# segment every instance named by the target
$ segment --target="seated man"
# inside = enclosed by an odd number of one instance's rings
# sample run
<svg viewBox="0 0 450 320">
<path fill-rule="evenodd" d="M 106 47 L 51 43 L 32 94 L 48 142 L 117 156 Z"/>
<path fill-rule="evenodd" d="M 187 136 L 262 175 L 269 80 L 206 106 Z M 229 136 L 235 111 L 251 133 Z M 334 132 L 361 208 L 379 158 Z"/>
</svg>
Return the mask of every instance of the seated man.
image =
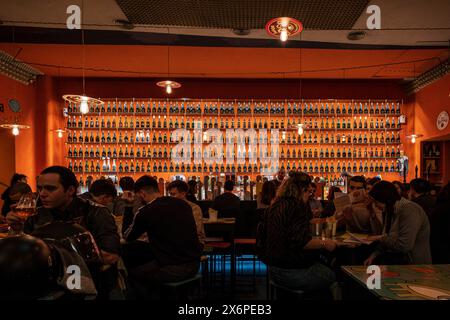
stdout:
<svg viewBox="0 0 450 320">
<path fill-rule="evenodd" d="M 93 182 L 89 189 L 89 192 L 91 196 L 91 200 L 112 210 L 113 203 L 117 196 L 117 192 L 116 188 L 113 183 L 109 180 L 105 179 L 100 179 Z"/>
<path fill-rule="evenodd" d="M 187 202 L 173 197 L 162 196 L 159 191 L 158 182 L 149 176 L 142 176 L 135 182 L 135 194 L 148 204 L 140 208 L 136 215 L 132 224 L 125 233 L 125 238 L 128 243 L 137 240 L 142 234 L 146 233 L 149 241 L 148 245 L 153 255 L 153 260 L 129 270 L 129 276 L 134 283 L 135 287 L 140 283 L 165 282 L 181 281 L 196 275 L 199 269 L 202 247 L 198 239 L 196 226 L 191 207 Z"/>
<path fill-rule="evenodd" d="M 117 197 L 114 202 L 113 207 L 112 213 L 116 216 L 123 216 L 128 207 L 134 207 L 134 181 L 132 177 L 126 176 L 119 179 L 119 185 L 122 190 L 122 194 Z"/>
<path fill-rule="evenodd" d="M 189 190 L 189 186 L 186 182 L 179 180 L 175 180 L 168 185 L 167 189 L 169 196 L 177 198 L 186 201 L 191 207 L 196 224 L 198 237 L 200 243 L 204 246 L 205 242 L 205 233 L 204 229 L 202 211 L 200 207 L 194 203 L 187 200 L 187 194 Z"/>
<path fill-rule="evenodd" d="M 429 219 L 431 218 L 431 214 L 435 208 L 436 202 L 436 198 L 430 195 L 429 193 L 431 189 L 431 184 L 426 180 L 422 178 L 418 178 L 410 181 L 410 189 L 408 194 L 409 200 L 414 202 L 421 206 L 426 213 Z"/>
<path fill-rule="evenodd" d="M 382 233 L 381 213 L 376 211 L 369 200 L 365 191 L 366 187 L 366 180 L 361 176 L 353 176 L 349 182 L 349 191 L 352 201 L 352 205 L 344 209 L 341 221 L 345 222 L 347 231 L 358 233 L 365 233 L 377 235 Z"/>
<path fill-rule="evenodd" d="M 233 180 L 227 180 L 224 185 L 224 193 L 220 195 L 215 198 L 211 208 L 217 211 L 219 218 L 237 217 L 240 209 L 240 198 L 233 194 L 234 184 Z"/>
<path fill-rule="evenodd" d="M 120 247 L 120 238 L 118 234 L 115 222 L 113 217 L 107 208 L 90 201 L 77 197 L 75 193 L 78 187 L 78 182 L 75 175 L 66 167 L 58 166 L 52 166 L 43 170 L 39 176 L 37 183 L 38 191 L 42 206 L 37 208 L 37 214 L 29 218 L 26 222 L 24 228 L 24 232 L 31 234 L 37 229 L 54 221 L 60 221 L 76 223 L 84 227 L 91 233 L 99 248 L 102 256 L 103 267 L 94 278 L 100 298 L 107 298 L 110 291 L 117 285 L 117 271 L 116 264 L 119 259 Z M 13 221 L 18 218 L 12 213 L 8 215 L 8 220 Z"/>
</svg>

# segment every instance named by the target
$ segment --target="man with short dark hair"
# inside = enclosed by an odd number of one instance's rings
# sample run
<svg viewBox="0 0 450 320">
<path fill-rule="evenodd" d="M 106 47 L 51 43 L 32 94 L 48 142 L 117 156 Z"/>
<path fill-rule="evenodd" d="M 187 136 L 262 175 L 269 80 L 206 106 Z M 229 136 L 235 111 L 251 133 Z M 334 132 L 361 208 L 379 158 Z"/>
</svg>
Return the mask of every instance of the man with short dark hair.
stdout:
<svg viewBox="0 0 450 320">
<path fill-rule="evenodd" d="M 414 202 L 421 206 L 426 213 L 429 219 L 435 207 L 436 202 L 436 198 L 430 195 L 429 193 L 431 189 L 431 184 L 426 180 L 422 178 L 418 178 L 410 181 L 410 189 L 408 195 L 409 199 Z"/>
<path fill-rule="evenodd" d="M 99 297 L 106 298 L 108 294 L 117 284 L 117 271 L 116 264 L 119 259 L 120 249 L 120 238 L 118 234 L 115 222 L 113 217 L 107 208 L 88 200 L 82 199 L 76 196 L 76 191 L 78 187 L 78 182 L 75 175 L 68 168 L 60 166 L 52 166 L 43 170 L 38 177 L 37 187 L 42 206 L 37 209 L 37 214 L 31 217 L 26 221 L 24 229 L 25 233 L 31 233 L 43 226 L 49 223 L 56 221 L 72 222 L 80 225 L 87 229 L 92 235 L 101 253 L 105 271 L 101 272 L 95 280 L 98 287 Z"/>
<path fill-rule="evenodd" d="M 196 224 L 198 237 L 200 242 L 204 247 L 205 241 L 205 234 L 203 222 L 203 216 L 201 208 L 197 205 L 187 200 L 187 194 L 189 190 L 189 187 L 187 183 L 181 180 L 175 180 L 170 183 L 167 188 L 168 194 L 173 197 L 186 201 L 191 207 Z"/>
<path fill-rule="evenodd" d="M 128 242 L 136 241 L 142 234 L 147 233 L 149 245 L 154 256 L 154 260 L 130 270 L 130 277 L 138 283 L 143 281 L 147 283 L 158 282 L 167 282 L 182 281 L 195 275 L 198 271 L 202 247 L 198 239 L 196 226 L 191 207 L 186 201 L 172 197 L 165 197 L 160 194 L 158 183 L 155 179 L 149 176 L 142 176 L 135 183 L 135 194 L 147 204 L 139 209 L 130 228 L 125 233 L 125 237 Z"/>
<path fill-rule="evenodd" d="M 119 185 L 122 190 L 122 194 L 118 197 L 116 199 L 113 204 L 112 213 L 117 216 L 124 216 L 127 210 L 131 210 L 133 214 L 136 213 L 139 208 L 143 205 L 140 201 L 136 199 L 134 192 L 134 185 L 135 183 L 132 177 L 127 176 L 123 177 L 119 180 Z"/>
<path fill-rule="evenodd" d="M 220 195 L 215 198 L 211 208 L 218 211 L 218 217 L 222 218 L 235 217 L 238 215 L 240 208 L 240 198 L 233 193 L 234 185 L 234 181 L 230 180 L 226 180 L 224 186 L 224 193 Z"/>
<path fill-rule="evenodd" d="M 381 234 L 382 231 L 381 212 L 376 212 L 367 196 L 365 189 L 367 184 L 365 178 L 361 176 L 353 176 L 349 182 L 348 192 L 352 200 L 352 205 L 344 209 L 342 218 L 346 225 L 347 230 L 351 232 L 367 233 L 375 235 Z"/>
<path fill-rule="evenodd" d="M 106 207 L 110 207 L 110 206 L 117 196 L 117 191 L 113 183 L 109 180 L 104 179 L 100 179 L 93 182 L 89 189 L 89 192 L 91 196 L 93 201 Z"/>
</svg>

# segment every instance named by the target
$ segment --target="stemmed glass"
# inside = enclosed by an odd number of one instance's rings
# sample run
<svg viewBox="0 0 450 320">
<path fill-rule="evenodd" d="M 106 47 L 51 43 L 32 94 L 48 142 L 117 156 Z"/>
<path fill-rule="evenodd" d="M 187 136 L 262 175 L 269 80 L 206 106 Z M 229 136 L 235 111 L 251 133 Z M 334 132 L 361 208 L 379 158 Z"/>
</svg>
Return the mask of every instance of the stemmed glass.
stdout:
<svg viewBox="0 0 450 320">
<path fill-rule="evenodd" d="M 22 195 L 18 203 L 13 210 L 14 213 L 17 218 L 17 222 L 11 224 L 10 235 L 20 236 L 24 234 L 23 230 L 25 221 L 30 217 L 36 214 L 36 209 L 37 197 L 33 193 L 29 192 Z"/>
</svg>

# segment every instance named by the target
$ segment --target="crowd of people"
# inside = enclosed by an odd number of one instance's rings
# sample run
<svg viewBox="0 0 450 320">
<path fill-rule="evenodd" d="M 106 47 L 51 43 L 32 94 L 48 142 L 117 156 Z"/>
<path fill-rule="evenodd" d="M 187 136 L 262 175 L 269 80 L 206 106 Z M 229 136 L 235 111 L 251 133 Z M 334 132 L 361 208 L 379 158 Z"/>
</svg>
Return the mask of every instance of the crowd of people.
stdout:
<svg viewBox="0 0 450 320">
<path fill-rule="evenodd" d="M 65 167 L 53 166 L 43 170 L 37 180 L 38 203 L 36 213 L 23 222 L 14 209 L 21 196 L 32 191 L 24 175 L 15 174 L 8 189 L 3 194 L 2 219 L 13 229 L 19 225 L 26 235 L 2 239 L 0 245 L 0 266 L 2 270 L 17 257 L 13 245 L 21 241 L 32 250 L 44 250 L 46 255 L 33 258 L 40 263 L 47 258 L 51 276 L 39 292 L 24 289 L 27 284 L 10 286 L 18 297 L 34 298 L 62 285 L 57 279 L 64 278 L 60 271 L 72 260 L 81 264 L 87 290 L 80 292 L 93 295 L 99 299 L 148 298 L 161 283 L 180 281 L 194 276 L 198 273 L 206 242 L 202 210 L 196 200 L 196 182 L 175 180 L 162 189 L 157 177 L 143 176 L 135 181 L 130 177 L 122 177 L 119 182 L 121 194 L 110 179 L 94 180 L 86 193 L 77 195 L 79 185 L 74 173 Z M 314 292 L 326 290 L 339 299 L 339 276 L 332 259 L 324 259 L 323 254 L 331 258 L 343 244 L 332 238 L 314 237 L 311 230 L 311 219 L 333 217 L 337 220 L 337 229 L 367 234 L 372 243 L 360 264 L 417 264 L 450 263 L 450 184 L 443 186 L 437 195 L 433 195 L 430 183 L 424 179 L 414 179 L 406 185 L 397 181 L 391 182 L 359 176 L 349 177 L 347 194 L 351 203 L 341 211 L 335 208 L 334 199 L 345 194 L 339 187 L 330 187 L 326 200 L 316 198 L 318 186 L 308 174 L 299 172 L 279 173 L 272 180 L 264 179 L 257 189 L 257 210 L 259 217 L 256 240 L 258 257 L 268 266 L 269 276 L 278 285 Z M 229 217 L 239 211 L 240 199 L 233 193 L 234 182 L 228 179 L 224 184 L 224 193 L 216 196 L 210 207 L 222 217 Z M 91 245 L 73 251 L 75 239 L 86 232 L 90 235 Z M 80 293 L 70 289 L 67 296 L 77 298 Z M 27 261 L 16 272 L 26 272 Z M 1 278 L 2 283 L 10 283 L 14 278 Z"/>
</svg>

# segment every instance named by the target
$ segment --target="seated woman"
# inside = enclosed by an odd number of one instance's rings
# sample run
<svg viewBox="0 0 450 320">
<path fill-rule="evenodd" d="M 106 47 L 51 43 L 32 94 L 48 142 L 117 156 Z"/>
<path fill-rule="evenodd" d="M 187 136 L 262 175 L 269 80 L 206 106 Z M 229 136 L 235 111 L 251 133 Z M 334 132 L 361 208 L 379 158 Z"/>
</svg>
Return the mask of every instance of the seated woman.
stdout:
<svg viewBox="0 0 450 320">
<path fill-rule="evenodd" d="M 307 174 L 296 172 L 291 172 L 288 179 L 285 179 L 279 188 L 276 196 L 270 207 L 266 210 L 262 222 L 258 225 L 257 244 L 260 259 L 268 265 L 269 275 L 274 282 L 282 286 L 308 291 L 317 291 L 329 288 L 332 284 L 335 289 L 336 276 L 330 268 L 314 260 L 308 251 L 314 249 L 320 249 L 332 251 L 337 247 L 336 242 L 332 240 L 313 239 L 311 234 L 310 219 L 311 215 L 308 203 L 308 187 L 311 181 Z"/>
<path fill-rule="evenodd" d="M 386 181 L 380 181 L 373 186 L 369 193 L 369 197 L 374 201 L 376 207 L 383 211 L 384 218 L 383 231 L 382 235 L 372 236 L 371 240 L 379 240 L 379 244 L 377 248 L 365 262 L 365 265 L 371 265 L 374 261 L 380 264 L 431 264 L 430 241 L 430 226 L 425 212 L 419 205 L 400 196 L 394 184 Z"/>
</svg>

